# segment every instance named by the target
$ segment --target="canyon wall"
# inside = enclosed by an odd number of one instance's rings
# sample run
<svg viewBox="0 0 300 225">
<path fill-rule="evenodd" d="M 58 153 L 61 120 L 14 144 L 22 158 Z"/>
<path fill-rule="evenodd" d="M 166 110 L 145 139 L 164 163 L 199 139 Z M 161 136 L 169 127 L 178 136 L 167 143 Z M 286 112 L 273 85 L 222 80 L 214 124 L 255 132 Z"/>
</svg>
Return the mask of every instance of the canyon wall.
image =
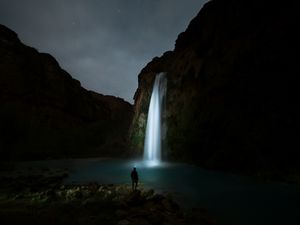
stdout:
<svg viewBox="0 0 300 225">
<path fill-rule="evenodd" d="M 21 43 L 16 33 L 0 24 L 0 148 L 1 160 L 37 159 L 86 156 L 115 156 L 126 155 L 128 147 L 128 132 L 133 114 L 133 109 L 132 105 L 119 98 L 95 93 L 82 88 L 79 81 L 74 79 L 66 71 L 61 68 L 56 60 L 50 54 L 40 53 L 36 50 Z"/>
<path fill-rule="evenodd" d="M 300 8 L 297 2 L 281 3 L 266 1 L 212 0 L 206 4 L 191 22 L 185 32 L 181 33 L 176 40 L 175 49 L 153 59 L 139 74 L 139 85 L 135 95 L 135 113 L 131 131 L 131 142 L 138 156 L 142 151 L 150 96 L 155 75 L 160 72 L 166 72 L 168 81 L 167 100 L 167 111 L 164 116 L 167 121 L 168 128 L 166 141 L 167 147 L 164 152 L 165 157 L 169 159 L 195 163 L 206 168 L 247 172 L 272 171 L 290 172 L 299 171 L 299 145 L 297 139 L 297 124 L 299 112 L 299 101 L 297 97 L 298 87 L 298 78 L 300 74 L 299 61 L 299 34 Z"/>
</svg>

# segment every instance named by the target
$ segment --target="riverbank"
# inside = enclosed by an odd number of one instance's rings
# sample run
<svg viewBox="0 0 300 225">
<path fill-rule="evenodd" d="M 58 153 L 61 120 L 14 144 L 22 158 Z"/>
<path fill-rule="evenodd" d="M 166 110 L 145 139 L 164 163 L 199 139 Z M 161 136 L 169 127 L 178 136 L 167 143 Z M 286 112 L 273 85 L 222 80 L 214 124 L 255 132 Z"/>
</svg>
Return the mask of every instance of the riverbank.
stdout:
<svg viewBox="0 0 300 225">
<path fill-rule="evenodd" d="M 193 165 L 165 162 L 157 166 L 148 165 L 143 162 L 136 160 L 108 159 L 97 158 L 91 158 L 87 159 L 73 159 L 40 161 L 24 162 L 16 163 L 13 170 L 0 172 L 0 178 L 6 175 L 9 179 L 5 180 L 1 180 L 1 186 L 12 178 L 14 184 L 18 177 L 30 177 L 34 176 L 34 180 L 45 179 L 48 177 L 61 177 L 62 183 L 54 187 L 59 189 L 63 184 L 65 188 L 73 187 L 80 187 L 95 182 L 101 186 L 112 184 L 116 186 L 130 185 L 130 172 L 134 166 L 138 169 L 141 184 L 140 188 L 141 192 L 147 191 L 151 189 L 164 196 L 172 196 L 172 199 L 180 205 L 180 212 L 186 212 L 193 208 L 201 208 L 206 209 L 219 225 L 255 225 L 264 224 L 268 225 L 279 224 L 300 225 L 299 205 L 300 197 L 300 191 L 299 186 L 280 182 L 267 182 L 263 180 L 258 180 L 248 176 L 241 176 L 223 172 L 205 170 Z M 33 183 L 32 179 L 26 179 L 21 183 L 22 178 L 18 183 L 19 188 L 30 184 L 34 193 L 37 186 Z M 38 183 L 47 183 L 49 181 L 45 180 Z M 51 186 L 51 180 L 46 186 Z M 194 214 L 202 215 L 198 212 Z"/>
<path fill-rule="evenodd" d="M 180 225 L 187 224 L 212 225 L 217 224 L 208 215 L 206 211 L 198 209 L 184 210 L 176 203 L 170 195 L 157 194 L 153 189 L 147 189 L 142 186 L 136 191 L 132 191 L 131 187 L 127 184 L 100 184 L 93 182 L 82 184 L 75 184 L 63 185 L 62 181 L 68 176 L 68 172 L 63 170 L 59 171 L 52 171 L 46 168 L 43 174 L 21 175 L 13 177 L 1 176 L 0 201 L 0 224 L 6 224 L 39 225 L 37 224 L 50 225 L 54 224 L 61 225 L 77 224 L 88 225 L 104 224 L 111 225 L 144 225 L 165 224 Z"/>
</svg>

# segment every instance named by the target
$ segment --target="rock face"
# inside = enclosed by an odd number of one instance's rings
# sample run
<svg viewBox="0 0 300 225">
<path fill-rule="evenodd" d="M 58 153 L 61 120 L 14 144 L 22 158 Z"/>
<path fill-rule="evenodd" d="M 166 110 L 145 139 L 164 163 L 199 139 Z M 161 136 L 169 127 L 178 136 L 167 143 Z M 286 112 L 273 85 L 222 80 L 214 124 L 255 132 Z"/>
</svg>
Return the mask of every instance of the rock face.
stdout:
<svg viewBox="0 0 300 225">
<path fill-rule="evenodd" d="M 285 172 L 299 170 L 299 145 L 296 134 L 299 111 L 299 101 L 296 96 L 298 87 L 297 78 L 300 74 L 298 58 L 300 48 L 299 43 L 300 38 L 298 30 L 300 18 L 300 10 L 299 3 L 292 2 L 284 4 L 267 1 L 212 0 L 205 5 L 200 12 L 191 22 L 186 31 L 179 35 L 174 50 L 152 60 L 139 74 L 139 86 L 135 95 L 135 114 L 131 131 L 132 143 L 138 149 L 137 154 L 141 153 L 143 144 L 149 100 L 155 75 L 160 72 L 166 72 L 168 81 L 166 118 L 168 127 L 167 136 L 168 149 L 165 153 L 169 159 L 192 161 L 204 167 L 217 169 L 249 172 L 258 171 L 273 171 L 280 170 Z"/>
<path fill-rule="evenodd" d="M 32 48 L 22 44 L 15 33 L 4 26 L 0 24 L 0 149 L 1 159 L 5 160 L 43 158 L 47 158 L 94 155 L 98 156 L 123 154 L 127 145 L 129 128 L 133 113 L 132 105 L 119 98 L 103 95 L 88 91 L 81 87 L 80 82 L 72 78 L 67 72 L 63 70 L 51 55 L 39 52 Z"/>
</svg>

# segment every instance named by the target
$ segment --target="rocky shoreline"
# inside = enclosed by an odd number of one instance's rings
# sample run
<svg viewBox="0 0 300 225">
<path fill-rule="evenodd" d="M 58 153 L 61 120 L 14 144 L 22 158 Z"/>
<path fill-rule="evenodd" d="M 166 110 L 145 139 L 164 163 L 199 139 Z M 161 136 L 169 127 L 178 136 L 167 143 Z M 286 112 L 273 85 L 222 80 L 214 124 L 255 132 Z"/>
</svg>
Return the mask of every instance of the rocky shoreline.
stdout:
<svg viewBox="0 0 300 225">
<path fill-rule="evenodd" d="M 77 184 L 63 185 L 62 180 L 68 176 L 67 171 L 62 170 L 55 172 L 48 171 L 43 175 L 37 175 L 9 177 L 2 176 L 0 179 L 1 183 L 0 194 L 0 224 L 28 224 L 32 225 L 37 224 L 60 224 L 64 225 L 73 224 L 108 224 L 127 225 L 131 224 L 136 225 L 168 224 L 177 225 L 190 224 L 211 225 L 216 224 L 214 220 L 210 218 L 207 212 L 202 209 L 196 209 L 184 210 L 175 202 L 171 196 L 159 194 L 152 189 L 144 188 L 142 184 L 137 191 L 132 191 L 131 186 L 127 184 L 116 185 L 114 184 L 99 184 L 94 182 L 83 184 Z"/>
</svg>

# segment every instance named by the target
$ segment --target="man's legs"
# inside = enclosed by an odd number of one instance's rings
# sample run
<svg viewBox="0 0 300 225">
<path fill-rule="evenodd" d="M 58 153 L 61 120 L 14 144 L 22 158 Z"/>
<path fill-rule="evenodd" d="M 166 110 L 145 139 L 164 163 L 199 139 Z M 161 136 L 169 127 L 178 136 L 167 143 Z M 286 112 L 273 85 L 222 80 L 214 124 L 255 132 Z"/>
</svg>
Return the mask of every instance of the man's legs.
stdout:
<svg viewBox="0 0 300 225">
<path fill-rule="evenodd" d="M 135 190 L 136 190 L 138 185 L 138 181 L 136 179 L 135 181 Z"/>
</svg>

